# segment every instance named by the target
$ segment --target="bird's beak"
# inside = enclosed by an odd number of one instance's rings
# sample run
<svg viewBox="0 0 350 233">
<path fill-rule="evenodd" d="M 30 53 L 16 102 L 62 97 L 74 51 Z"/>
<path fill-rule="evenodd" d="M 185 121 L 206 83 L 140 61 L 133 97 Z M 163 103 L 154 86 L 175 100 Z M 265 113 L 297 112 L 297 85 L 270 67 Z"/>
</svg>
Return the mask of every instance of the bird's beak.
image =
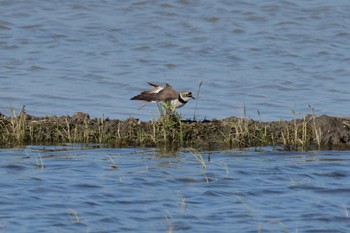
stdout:
<svg viewBox="0 0 350 233">
<path fill-rule="evenodd" d="M 195 99 L 195 97 L 191 96 L 192 99 Z"/>
</svg>

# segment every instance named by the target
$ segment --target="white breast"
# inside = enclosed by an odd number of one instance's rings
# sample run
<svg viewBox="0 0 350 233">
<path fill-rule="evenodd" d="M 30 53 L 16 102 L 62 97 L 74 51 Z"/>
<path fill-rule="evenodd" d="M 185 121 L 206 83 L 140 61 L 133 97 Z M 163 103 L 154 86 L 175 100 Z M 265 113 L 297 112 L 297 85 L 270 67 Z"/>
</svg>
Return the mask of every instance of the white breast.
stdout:
<svg viewBox="0 0 350 233">
<path fill-rule="evenodd" d="M 175 108 L 179 108 L 185 105 L 185 103 L 182 103 L 177 99 L 173 100 L 171 102 L 172 107 L 173 106 L 175 106 Z"/>
</svg>

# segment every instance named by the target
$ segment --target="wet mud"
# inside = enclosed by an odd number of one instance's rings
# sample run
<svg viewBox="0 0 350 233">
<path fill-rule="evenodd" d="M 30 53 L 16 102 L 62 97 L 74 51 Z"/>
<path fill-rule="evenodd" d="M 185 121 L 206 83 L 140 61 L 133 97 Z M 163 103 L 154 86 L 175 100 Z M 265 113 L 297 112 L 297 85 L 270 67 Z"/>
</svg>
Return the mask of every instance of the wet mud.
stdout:
<svg viewBox="0 0 350 233">
<path fill-rule="evenodd" d="M 206 120 L 202 121 L 182 120 L 174 116 L 161 117 L 159 120 L 143 121 L 133 118 L 123 120 L 104 118 L 90 118 L 87 113 L 78 112 L 71 116 L 55 116 L 37 117 L 29 115 L 23 111 L 13 116 L 0 115 L 0 138 L 2 147 L 11 147 L 25 145 L 71 143 L 96 143 L 104 146 L 119 147 L 158 147 L 163 146 L 172 148 L 187 147 L 213 149 L 240 148 L 266 146 L 279 146 L 287 150 L 328 149 L 350 149 L 350 118 L 333 117 L 324 115 L 320 116 L 308 115 L 300 119 L 295 119 L 288 121 L 282 121 L 264 122 L 251 119 L 232 117 L 220 120 Z"/>
</svg>

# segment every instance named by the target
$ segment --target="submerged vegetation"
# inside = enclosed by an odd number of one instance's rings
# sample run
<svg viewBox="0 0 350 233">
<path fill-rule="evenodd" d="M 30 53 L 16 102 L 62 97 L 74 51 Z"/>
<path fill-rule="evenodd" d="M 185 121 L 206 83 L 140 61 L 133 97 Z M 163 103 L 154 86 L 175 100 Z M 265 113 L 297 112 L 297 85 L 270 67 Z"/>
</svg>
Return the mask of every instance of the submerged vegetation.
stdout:
<svg viewBox="0 0 350 233">
<path fill-rule="evenodd" d="M 173 111 L 169 114 L 166 109 L 159 105 L 160 111 L 159 119 L 154 118 L 150 121 L 146 122 L 131 118 L 124 120 L 113 120 L 106 117 L 90 119 L 89 114 L 78 112 L 71 116 L 58 116 L 35 117 L 27 114 L 23 108 L 19 113 L 12 111 L 11 116 L 0 115 L 0 130 L 1 146 L 14 146 L 30 144 L 81 143 L 97 143 L 114 147 L 137 146 L 163 147 L 170 149 L 185 147 L 213 149 L 238 148 L 264 146 L 281 146 L 288 150 L 298 150 L 340 148 L 350 148 L 350 119 L 326 116 L 307 115 L 300 119 L 295 118 L 290 121 L 278 121 L 270 122 L 256 121 L 248 118 L 244 115 L 240 117 L 231 117 L 221 120 L 206 120 L 202 121 L 188 120 L 183 120 L 180 115 Z"/>
</svg>

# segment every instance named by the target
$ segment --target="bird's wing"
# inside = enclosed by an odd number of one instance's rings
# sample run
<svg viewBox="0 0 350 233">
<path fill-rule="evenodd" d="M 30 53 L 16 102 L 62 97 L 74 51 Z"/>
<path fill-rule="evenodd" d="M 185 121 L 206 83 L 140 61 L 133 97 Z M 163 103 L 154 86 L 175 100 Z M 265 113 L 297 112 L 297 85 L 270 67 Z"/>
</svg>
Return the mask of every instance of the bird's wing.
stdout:
<svg viewBox="0 0 350 233">
<path fill-rule="evenodd" d="M 144 93 L 146 92 L 151 93 L 159 93 L 162 89 L 163 91 L 164 87 L 154 83 L 149 82 L 147 83 L 153 87 L 153 88 L 152 90 L 141 92 Z"/>
<path fill-rule="evenodd" d="M 156 96 L 156 100 L 159 101 L 166 101 L 170 100 L 177 99 L 179 94 L 168 84 L 167 84 L 165 88 L 160 91 Z"/>
<path fill-rule="evenodd" d="M 162 86 L 159 85 L 154 83 L 148 82 L 146 82 L 154 88 L 158 88 Z"/>
<path fill-rule="evenodd" d="M 141 100 L 149 102 L 156 101 L 157 101 L 156 96 L 158 95 L 154 93 L 142 92 L 142 93 L 131 98 L 130 100 Z"/>
</svg>

